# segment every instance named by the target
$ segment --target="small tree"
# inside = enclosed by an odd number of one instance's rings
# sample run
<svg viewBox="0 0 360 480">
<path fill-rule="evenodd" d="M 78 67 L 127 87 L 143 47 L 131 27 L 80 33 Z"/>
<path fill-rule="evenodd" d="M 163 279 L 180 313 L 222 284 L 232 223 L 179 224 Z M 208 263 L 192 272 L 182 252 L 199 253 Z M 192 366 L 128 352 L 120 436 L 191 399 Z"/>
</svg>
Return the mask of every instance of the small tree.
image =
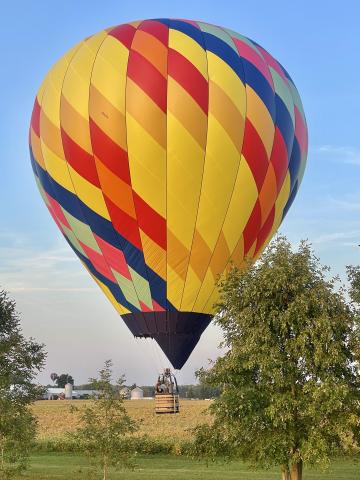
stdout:
<svg viewBox="0 0 360 480">
<path fill-rule="evenodd" d="M 99 379 L 90 379 L 89 381 L 99 393 L 82 409 L 72 408 L 80 413 L 81 426 L 75 434 L 75 441 L 77 441 L 80 448 L 91 460 L 96 465 L 101 467 L 104 480 L 108 479 L 109 471 L 109 466 L 129 468 L 133 466 L 131 453 L 128 440 L 126 442 L 126 435 L 133 433 L 138 429 L 137 423 L 127 415 L 123 398 L 119 393 L 120 388 L 124 385 L 124 377 L 119 378 L 115 387 L 111 384 L 112 370 L 112 361 L 106 361 L 103 369 L 99 373 Z"/>
<path fill-rule="evenodd" d="M 347 303 L 343 287 L 335 291 L 336 279 L 326 280 L 327 269 L 321 266 L 308 245 L 304 241 L 294 253 L 285 237 L 279 237 L 269 247 L 258 262 L 244 271 L 233 269 L 221 286 L 221 301 L 217 309 L 217 323 L 222 327 L 228 352 L 216 361 L 208 371 L 202 370 L 198 373 L 201 379 L 211 385 L 223 387 L 222 395 L 210 407 L 214 417 L 213 425 L 198 427 L 195 445 L 195 453 L 213 456 L 217 454 L 239 457 L 258 466 L 280 465 L 283 480 L 301 480 L 303 463 L 314 464 L 328 462 L 333 455 L 350 451 L 359 441 L 359 379 L 357 375 L 357 363 L 353 348 L 358 330 L 357 316 Z"/>
<path fill-rule="evenodd" d="M 64 388 L 67 383 L 74 385 L 74 380 L 72 376 L 68 374 L 63 373 L 57 377 L 55 381 L 56 381 L 57 387 L 62 388 Z"/>
<path fill-rule="evenodd" d="M 36 421 L 29 408 L 30 404 L 41 395 L 42 389 L 34 384 L 35 375 L 42 369 L 46 355 L 42 345 L 37 343 L 32 339 L 27 340 L 21 333 L 20 320 L 16 310 L 15 302 L 10 299 L 5 291 L 0 291 L 0 298 L 0 478 L 7 479 L 19 473 L 26 468 L 30 449 L 36 432 Z"/>
</svg>

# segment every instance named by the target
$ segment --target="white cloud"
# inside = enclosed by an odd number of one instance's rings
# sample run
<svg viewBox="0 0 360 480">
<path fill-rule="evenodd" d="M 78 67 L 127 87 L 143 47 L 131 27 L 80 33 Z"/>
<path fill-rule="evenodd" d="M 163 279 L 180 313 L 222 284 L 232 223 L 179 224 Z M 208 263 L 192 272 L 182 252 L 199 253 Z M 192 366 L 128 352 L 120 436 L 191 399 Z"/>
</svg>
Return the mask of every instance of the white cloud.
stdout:
<svg viewBox="0 0 360 480">
<path fill-rule="evenodd" d="M 337 242 L 335 243 L 340 244 L 343 246 L 352 246 L 357 245 L 357 240 L 360 239 L 360 230 L 355 230 L 351 231 L 334 232 L 327 234 L 323 234 L 319 236 L 314 238 L 311 242 L 315 244 L 332 243 Z M 352 243 L 351 239 L 355 239 Z"/>
<path fill-rule="evenodd" d="M 360 149 L 354 147 L 346 146 L 335 146 L 330 144 L 328 145 L 324 145 L 318 146 L 313 149 L 315 153 L 325 156 L 330 157 L 331 159 L 341 163 L 345 163 L 360 166 Z"/>
<path fill-rule="evenodd" d="M 93 285 L 90 279 L 84 283 L 84 278 L 89 276 L 72 251 L 64 245 L 55 244 L 44 250 L 39 250 L 39 246 L 35 245 L 33 239 L 5 232 L 0 232 L 0 256 L 1 260 L 0 267 L 0 283 L 1 287 L 11 292 L 33 292 L 37 291 L 56 292 L 87 292 L 96 290 L 96 285 Z"/>
</svg>

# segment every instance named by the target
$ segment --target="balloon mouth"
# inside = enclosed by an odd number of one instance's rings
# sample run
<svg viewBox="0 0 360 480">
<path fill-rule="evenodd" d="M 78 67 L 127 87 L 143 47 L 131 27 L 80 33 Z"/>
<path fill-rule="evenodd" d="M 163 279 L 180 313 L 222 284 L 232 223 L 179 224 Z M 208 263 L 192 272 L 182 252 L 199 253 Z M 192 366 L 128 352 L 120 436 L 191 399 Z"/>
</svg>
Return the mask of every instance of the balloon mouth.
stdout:
<svg viewBox="0 0 360 480">
<path fill-rule="evenodd" d="M 175 369 L 181 369 L 188 359 L 200 339 L 202 334 L 212 320 L 212 315 L 208 314 L 193 312 L 165 311 L 159 312 L 139 312 L 122 315 L 122 319 L 135 337 L 146 338 L 152 338 L 156 341 Z"/>
</svg>

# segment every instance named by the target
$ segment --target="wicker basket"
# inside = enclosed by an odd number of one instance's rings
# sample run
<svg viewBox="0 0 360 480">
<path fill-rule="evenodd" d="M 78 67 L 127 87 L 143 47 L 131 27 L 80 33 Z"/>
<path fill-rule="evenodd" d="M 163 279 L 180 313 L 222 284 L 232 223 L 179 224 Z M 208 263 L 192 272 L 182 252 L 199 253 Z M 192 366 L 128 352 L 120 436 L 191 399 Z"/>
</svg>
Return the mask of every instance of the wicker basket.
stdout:
<svg viewBox="0 0 360 480">
<path fill-rule="evenodd" d="M 155 396 L 155 413 L 159 414 L 168 413 L 179 413 L 179 395 L 175 394 L 165 394 L 157 393 Z"/>
</svg>

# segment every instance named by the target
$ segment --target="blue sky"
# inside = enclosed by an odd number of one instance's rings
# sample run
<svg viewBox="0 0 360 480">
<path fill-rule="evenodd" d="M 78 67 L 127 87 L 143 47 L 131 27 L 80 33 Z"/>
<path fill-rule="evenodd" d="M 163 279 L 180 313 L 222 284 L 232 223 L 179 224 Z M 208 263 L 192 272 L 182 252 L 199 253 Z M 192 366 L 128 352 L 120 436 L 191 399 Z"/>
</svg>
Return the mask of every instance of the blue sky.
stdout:
<svg viewBox="0 0 360 480">
<path fill-rule="evenodd" d="M 47 382 L 50 371 L 69 370 L 78 382 L 84 382 L 97 371 L 105 359 L 114 358 L 116 374 L 125 373 L 130 382 L 152 383 L 157 370 L 166 362 L 159 352 L 143 342 L 135 341 L 65 243 L 43 204 L 35 185 L 28 155 L 28 126 L 35 93 L 48 69 L 69 48 L 81 39 L 109 26 L 143 18 L 170 17 L 197 19 L 231 28 L 253 39 L 264 47 L 281 62 L 291 75 L 301 95 L 308 123 L 310 143 L 307 170 L 299 193 L 280 230 L 295 244 L 302 238 L 308 238 L 322 261 L 332 267 L 334 273 L 343 275 L 345 264 L 359 264 L 360 222 L 360 92 L 359 85 L 360 65 L 359 4 L 355 1 L 304 1 L 300 2 L 272 1 L 171 1 L 44 1 L 15 1 L 2 3 L 0 38 L 1 60 L 0 90 L 2 110 L 0 118 L 1 171 L 0 205 L 1 213 L 0 236 L 0 283 L 17 301 L 25 332 L 46 343 L 49 352 L 48 365 L 40 379 Z M 194 370 L 216 356 L 220 333 L 211 326 L 180 375 L 180 382 L 192 381 Z"/>
</svg>

